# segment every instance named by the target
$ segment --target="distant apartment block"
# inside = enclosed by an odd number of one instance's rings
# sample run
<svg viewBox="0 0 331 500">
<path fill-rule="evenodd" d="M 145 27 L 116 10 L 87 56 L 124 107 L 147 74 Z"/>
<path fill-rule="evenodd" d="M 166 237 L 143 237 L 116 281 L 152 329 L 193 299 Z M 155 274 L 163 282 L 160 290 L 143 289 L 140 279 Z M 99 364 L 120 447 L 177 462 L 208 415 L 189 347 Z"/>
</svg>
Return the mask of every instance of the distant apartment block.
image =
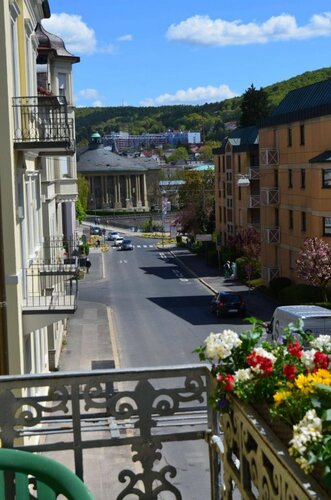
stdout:
<svg viewBox="0 0 331 500">
<path fill-rule="evenodd" d="M 128 149 L 132 149 L 136 150 L 148 146 L 161 147 L 167 144 L 175 146 L 179 144 L 197 144 L 201 143 L 201 136 L 200 132 L 176 131 L 153 134 L 148 133 L 139 135 L 131 135 L 127 132 L 119 131 L 121 132 L 112 132 L 104 136 L 103 138 L 105 145 L 109 145 L 113 147 L 114 151 L 119 152 Z"/>
<path fill-rule="evenodd" d="M 330 243 L 331 231 L 331 200 L 330 196 L 331 178 L 331 78 L 323 81 L 289 92 L 272 114 L 259 122 L 257 127 L 237 128 L 225 138 L 220 148 L 214 150 L 216 230 L 220 236 L 223 245 L 241 230 L 252 227 L 259 231 L 261 236 L 261 253 L 262 275 L 266 284 L 276 277 L 285 276 L 297 282 L 296 260 L 306 238 L 317 236 Z"/>
</svg>

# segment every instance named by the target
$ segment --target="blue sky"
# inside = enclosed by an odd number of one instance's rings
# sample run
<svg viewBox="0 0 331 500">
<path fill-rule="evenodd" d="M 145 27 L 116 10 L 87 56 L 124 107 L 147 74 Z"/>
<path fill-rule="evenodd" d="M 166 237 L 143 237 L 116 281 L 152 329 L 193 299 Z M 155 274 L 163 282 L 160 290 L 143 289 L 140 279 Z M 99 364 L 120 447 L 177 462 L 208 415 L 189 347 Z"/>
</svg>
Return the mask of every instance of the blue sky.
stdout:
<svg viewBox="0 0 331 500">
<path fill-rule="evenodd" d="M 219 101 L 241 94 L 253 83 L 256 88 L 264 87 L 308 71 L 331 66 L 331 0 L 177 0 L 66 0 L 49 0 L 52 16 L 43 22 L 44 28 L 64 39 L 68 50 L 81 57 L 81 62 L 74 66 L 74 84 L 75 102 L 77 106 L 153 106 L 177 104 L 198 104 Z"/>
</svg>

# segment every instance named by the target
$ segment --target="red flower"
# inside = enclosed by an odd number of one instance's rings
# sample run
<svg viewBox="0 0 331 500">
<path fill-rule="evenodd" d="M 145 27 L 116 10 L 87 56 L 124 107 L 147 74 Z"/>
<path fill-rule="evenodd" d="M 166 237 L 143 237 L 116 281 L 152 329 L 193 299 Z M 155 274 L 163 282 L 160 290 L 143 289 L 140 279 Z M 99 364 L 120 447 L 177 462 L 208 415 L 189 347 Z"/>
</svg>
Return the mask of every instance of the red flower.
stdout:
<svg viewBox="0 0 331 500">
<path fill-rule="evenodd" d="M 230 374 L 225 375 L 225 376 L 219 373 L 217 376 L 217 378 L 218 382 L 222 384 L 225 391 L 232 391 L 233 389 L 234 384 L 235 380 L 234 376 Z"/>
<path fill-rule="evenodd" d="M 269 375 L 272 373 L 273 369 L 273 364 L 271 359 L 262 356 L 257 354 L 253 351 L 251 354 L 247 355 L 246 360 L 248 364 L 254 368 L 256 368 L 262 372 L 262 375 Z"/>
<path fill-rule="evenodd" d="M 295 378 L 297 370 L 298 369 L 294 366 L 296 365 L 289 364 L 285 364 L 283 368 L 283 373 L 285 376 L 287 380 L 291 380 Z"/>
<path fill-rule="evenodd" d="M 329 356 L 321 352 L 316 352 L 314 356 L 314 364 L 316 369 L 328 369 L 329 363 Z"/>
<path fill-rule="evenodd" d="M 293 342 L 292 342 L 288 345 L 287 349 L 290 354 L 295 357 L 300 358 L 302 357 L 303 352 L 301 344 L 297 341 Z"/>
</svg>

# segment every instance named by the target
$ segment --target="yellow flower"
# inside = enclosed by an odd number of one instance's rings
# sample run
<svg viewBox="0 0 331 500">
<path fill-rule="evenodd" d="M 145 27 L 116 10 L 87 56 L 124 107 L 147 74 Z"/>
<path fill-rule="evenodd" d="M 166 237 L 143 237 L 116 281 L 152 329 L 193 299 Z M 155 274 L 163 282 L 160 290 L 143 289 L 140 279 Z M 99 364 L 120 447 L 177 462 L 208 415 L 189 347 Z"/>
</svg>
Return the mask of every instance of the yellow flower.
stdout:
<svg viewBox="0 0 331 500">
<path fill-rule="evenodd" d="M 303 394 L 307 395 L 313 393 L 315 389 L 315 385 L 316 383 L 327 385 L 331 385 L 331 374 L 328 370 L 324 369 L 320 369 L 315 372 L 307 375 L 301 374 L 297 377 L 295 381 L 295 385 Z"/>
<path fill-rule="evenodd" d="M 277 392 L 273 396 L 276 406 L 278 406 L 288 399 L 291 395 L 291 391 L 281 390 Z"/>
</svg>

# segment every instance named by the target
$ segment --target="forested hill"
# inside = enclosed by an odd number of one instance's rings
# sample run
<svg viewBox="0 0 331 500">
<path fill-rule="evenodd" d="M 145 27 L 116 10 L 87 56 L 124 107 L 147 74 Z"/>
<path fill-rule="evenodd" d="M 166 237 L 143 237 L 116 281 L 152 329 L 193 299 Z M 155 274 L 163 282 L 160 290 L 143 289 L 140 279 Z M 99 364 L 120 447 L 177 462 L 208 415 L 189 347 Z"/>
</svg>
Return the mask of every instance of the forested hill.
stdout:
<svg viewBox="0 0 331 500">
<path fill-rule="evenodd" d="M 89 107 L 76 109 L 76 123 L 77 143 L 86 142 L 93 132 L 97 131 L 101 134 L 122 130 L 135 134 L 140 134 L 145 132 L 156 133 L 169 129 L 201 131 L 204 140 L 221 140 L 225 134 L 224 123 L 240 119 L 240 110 L 241 96 L 219 102 L 209 103 L 201 105 L 175 105 L 155 107 L 135 107 L 131 106 L 115 107 Z M 277 105 L 284 97 L 290 91 L 331 77 L 331 66 L 317 70 L 306 72 L 291 79 L 279 82 L 264 88 L 268 95 L 271 109 Z"/>
</svg>

